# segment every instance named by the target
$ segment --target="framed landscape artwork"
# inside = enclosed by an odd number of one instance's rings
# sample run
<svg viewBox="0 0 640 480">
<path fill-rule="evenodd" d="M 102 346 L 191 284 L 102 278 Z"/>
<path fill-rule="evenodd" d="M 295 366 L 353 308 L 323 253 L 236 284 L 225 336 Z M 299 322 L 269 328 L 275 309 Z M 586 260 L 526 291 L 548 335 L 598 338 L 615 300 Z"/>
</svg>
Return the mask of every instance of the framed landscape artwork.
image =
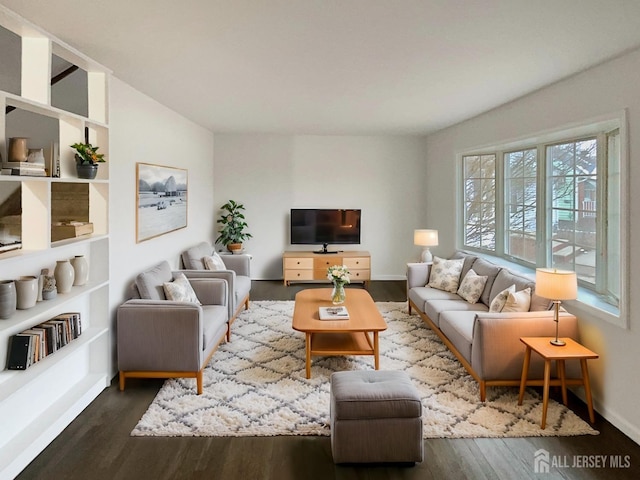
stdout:
<svg viewBox="0 0 640 480">
<path fill-rule="evenodd" d="M 187 227 L 187 204 L 188 194 L 187 169 L 182 169 L 144 163 L 136 163 L 136 179 L 137 183 L 136 194 L 136 239 L 137 243 L 183 228 Z"/>
</svg>

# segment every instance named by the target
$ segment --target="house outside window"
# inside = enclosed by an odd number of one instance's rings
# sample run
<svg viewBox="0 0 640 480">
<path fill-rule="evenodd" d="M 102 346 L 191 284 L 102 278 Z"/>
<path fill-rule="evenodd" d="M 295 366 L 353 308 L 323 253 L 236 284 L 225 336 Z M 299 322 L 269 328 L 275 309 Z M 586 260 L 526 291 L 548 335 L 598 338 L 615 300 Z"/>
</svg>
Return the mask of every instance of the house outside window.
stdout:
<svg viewBox="0 0 640 480">
<path fill-rule="evenodd" d="M 582 135 L 575 130 L 560 132 L 532 141 L 524 141 L 462 155 L 462 244 L 465 249 L 500 257 L 533 269 L 541 266 L 576 271 L 580 287 L 592 292 L 595 298 L 614 307 L 619 315 L 624 288 L 623 238 L 625 234 L 621 221 L 624 205 L 623 196 L 621 150 L 619 122 L 612 121 L 584 128 Z"/>
</svg>

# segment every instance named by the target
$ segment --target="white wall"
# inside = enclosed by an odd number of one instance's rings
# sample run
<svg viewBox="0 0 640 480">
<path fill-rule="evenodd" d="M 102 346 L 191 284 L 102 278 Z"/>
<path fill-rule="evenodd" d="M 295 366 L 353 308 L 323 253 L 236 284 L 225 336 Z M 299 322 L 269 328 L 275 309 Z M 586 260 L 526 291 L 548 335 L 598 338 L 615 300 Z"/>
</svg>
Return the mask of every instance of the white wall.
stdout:
<svg viewBox="0 0 640 480">
<path fill-rule="evenodd" d="M 110 186 L 110 229 L 111 301 L 113 309 L 122 302 L 127 288 L 137 274 L 163 260 L 168 260 L 172 267 L 179 268 L 179 254 L 188 247 L 211 237 L 213 229 L 213 135 L 209 132 L 132 88 L 114 77 L 110 85 L 110 135 L 109 164 Z M 140 243 L 136 243 L 136 162 L 141 162 L 188 169 L 188 210 L 187 227 Z"/>
<path fill-rule="evenodd" d="M 640 75 L 640 51 L 636 51 L 582 73 L 480 116 L 427 137 L 427 156 L 429 165 L 426 186 L 429 193 L 426 207 L 428 220 L 439 227 L 440 245 L 432 250 L 445 256 L 453 252 L 456 242 L 455 208 L 456 200 L 456 189 L 452 187 L 456 174 L 456 155 L 471 148 L 502 143 L 552 129 L 559 129 L 569 125 L 628 109 L 630 165 L 629 171 L 630 191 L 629 245 L 636 245 L 640 238 L 640 173 L 637 156 L 640 151 L 640 97 L 636 80 Z M 640 382 L 635 381 L 640 360 L 640 297 L 632 295 L 629 308 L 630 314 L 628 330 L 610 324 L 586 312 L 579 312 L 581 341 L 602 357 L 590 362 L 596 410 L 640 444 L 640 411 L 637 407 L 637 400 L 640 396 Z M 632 292 L 640 280 L 640 256 L 637 249 L 630 249 L 630 283 Z"/>
<path fill-rule="evenodd" d="M 229 198 L 245 204 L 248 230 L 253 236 L 246 244 L 246 248 L 253 256 L 251 276 L 255 279 L 282 279 L 282 252 L 286 250 L 311 250 L 313 246 L 291 246 L 289 242 L 289 212 L 291 208 L 362 208 L 361 245 L 344 245 L 343 249 L 368 250 L 372 256 L 372 279 L 403 279 L 406 269 L 406 263 L 417 259 L 421 250 L 413 245 L 413 228 L 426 228 L 424 217 L 426 164 L 424 138 L 407 136 L 332 136 L 245 134 L 215 134 L 214 196 L 217 220 L 220 208 Z"/>
</svg>

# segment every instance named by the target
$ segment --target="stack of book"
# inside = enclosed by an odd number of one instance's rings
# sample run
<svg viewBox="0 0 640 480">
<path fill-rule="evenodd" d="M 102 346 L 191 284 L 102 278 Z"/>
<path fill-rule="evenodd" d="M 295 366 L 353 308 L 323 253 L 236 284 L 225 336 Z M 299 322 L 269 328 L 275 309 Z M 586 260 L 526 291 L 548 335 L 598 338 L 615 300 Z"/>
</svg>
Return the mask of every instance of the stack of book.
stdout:
<svg viewBox="0 0 640 480">
<path fill-rule="evenodd" d="M 81 334 L 81 326 L 80 313 L 76 312 L 62 314 L 15 335 L 10 338 L 7 365 L 8 370 L 24 370 L 66 345 Z"/>
<path fill-rule="evenodd" d="M 21 162 L 7 162 L 2 162 L 2 175 L 32 176 L 47 176 L 47 172 L 43 163 Z"/>
</svg>

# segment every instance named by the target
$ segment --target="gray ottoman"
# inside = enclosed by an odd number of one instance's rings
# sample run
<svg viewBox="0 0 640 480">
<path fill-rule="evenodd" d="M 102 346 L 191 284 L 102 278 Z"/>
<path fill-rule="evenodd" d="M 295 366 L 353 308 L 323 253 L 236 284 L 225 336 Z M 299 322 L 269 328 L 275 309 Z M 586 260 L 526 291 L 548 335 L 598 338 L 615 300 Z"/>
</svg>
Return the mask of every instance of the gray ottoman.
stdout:
<svg viewBox="0 0 640 480">
<path fill-rule="evenodd" d="M 385 463 L 389 462 L 414 463 L 423 461 L 422 414 L 422 404 L 418 393 L 406 372 L 394 371 L 346 371 L 333 373 L 331 377 L 331 394 L 330 417 L 331 445 L 334 463 Z"/>
</svg>

